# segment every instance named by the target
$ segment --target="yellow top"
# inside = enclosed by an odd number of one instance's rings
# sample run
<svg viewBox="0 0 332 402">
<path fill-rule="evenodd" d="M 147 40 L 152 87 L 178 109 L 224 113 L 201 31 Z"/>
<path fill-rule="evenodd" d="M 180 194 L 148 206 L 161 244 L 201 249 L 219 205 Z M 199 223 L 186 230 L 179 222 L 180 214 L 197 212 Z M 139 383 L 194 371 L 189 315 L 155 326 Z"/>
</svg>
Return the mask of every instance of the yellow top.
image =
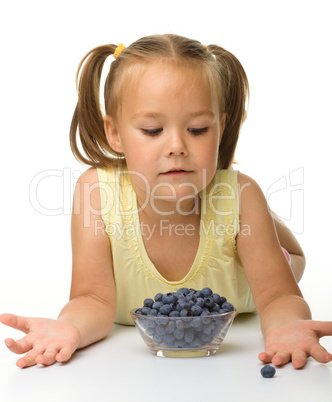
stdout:
<svg viewBox="0 0 332 402">
<path fill-rule="evenodd" d="M 140 222 L 137 207 L 136 195 L 132 187 L 129 174 L 124 170 L 110 168 L 108 169 L 98 169 L 101 199 L 101 213 L 110 241 L 112 251 L 114 272 L 117 293 L 116 322 L 120 324 L 133 325 L 129 311 L 134 308 L 141 307 L 145 298 L 153 298 L 159 292 L 163 293 L 172 292 L 182 287 L 198 289 L 209 287 L 214 291 L 227 298 L 235 307 L 238 313 L 255 311 L 254 303 L 244 271 L 236 252 L 236 236 L 239 230 L 239 208 L 237 172 L 232 170 L 218 170 L 206 189 L 199 193 L 201 200 L 200 240 L 196 256 L 191 268 L 187 275 L 181 281 L 168 281 L 157 270 L 149 258 L 145 249 L 140 228 Z M 176 265 L 176 256 L 173 261 Z"/>
</svg>

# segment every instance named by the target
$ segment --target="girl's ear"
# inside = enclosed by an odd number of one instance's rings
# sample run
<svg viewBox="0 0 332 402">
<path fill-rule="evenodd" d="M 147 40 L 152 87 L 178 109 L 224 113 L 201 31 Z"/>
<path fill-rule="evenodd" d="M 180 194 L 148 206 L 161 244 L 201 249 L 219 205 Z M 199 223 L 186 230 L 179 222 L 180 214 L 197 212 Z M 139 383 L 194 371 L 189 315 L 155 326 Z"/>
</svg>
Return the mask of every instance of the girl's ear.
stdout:
<svg viewBox="0 0 332 402">
<path fill-rule="evenodd" d="M 116 126 L 114 119 L 110 116 L 106 115 L 104 118 L 104 128 L 106 136 L 107 141 L 111 148 L 115 151 L 119 153 L 123 153 L 122 145 L 119 133 Z"/>
</svg>

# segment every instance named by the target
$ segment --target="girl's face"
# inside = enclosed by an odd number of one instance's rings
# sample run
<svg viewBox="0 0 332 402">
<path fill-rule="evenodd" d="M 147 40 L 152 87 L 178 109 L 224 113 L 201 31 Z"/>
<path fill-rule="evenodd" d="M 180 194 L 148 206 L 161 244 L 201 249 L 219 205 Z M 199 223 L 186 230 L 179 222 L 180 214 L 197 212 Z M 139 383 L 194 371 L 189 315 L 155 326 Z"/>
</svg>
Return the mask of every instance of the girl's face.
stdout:
<svg viewBox="0 0 332 402">
<path fill-rule="evenodd" d="M 138 77 L 133 76 L 124 86 L 121 107 L 115 122 L 109 115 L 105 119 L 105 131 L 111 147 L 118 152 L 124 153 L 133 186 L 140 206 L 149 200 L 162 207 L 169 208 L 175 202 L 181 201 L 182 205 L 192 206 L 196 194 L 208 185 L 215 173 L 217 167 L 218 151 L 224 126 L 224 120 L 220 115 L 217 99 L 210 87 L 200 75 L 192 71 L 177 67 L 156 62 L 151 65 Z"/>
</svg>

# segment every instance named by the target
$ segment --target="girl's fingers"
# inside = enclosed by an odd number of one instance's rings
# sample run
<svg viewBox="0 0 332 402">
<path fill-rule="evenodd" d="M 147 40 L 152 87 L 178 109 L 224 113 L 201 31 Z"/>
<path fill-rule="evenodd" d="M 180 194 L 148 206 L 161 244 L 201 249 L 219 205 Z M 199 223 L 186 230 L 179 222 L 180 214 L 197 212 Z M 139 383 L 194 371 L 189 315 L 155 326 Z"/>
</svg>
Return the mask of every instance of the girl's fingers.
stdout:
<svg viewBox="0 0 332 402">
<path fill-rule="evenodd" d="M 306 364 L 307 358 L 307 353 L 301 350 L 295 350 L 292 354 L 292 359 L 291 357 L 293 367 L 299 369 L 297 368 L 302 368 Z"/>
<path fill-rule="evenodd" d="M 45 352 L 42 350 L 37 349 L 33 349 L 29 352 L 23 357 L 18 360 L 16 364 L 18 367 L 23 368 L 30 367 L 37 364 L 36 360 L 37 356 L 39 356 L 43 354 Z"/>
<path fill-rule="evenodd" d="M 18 354 L 22 354 L 26 353 L 33 348 L 32 344 L 24 338 L 20 339 L 21 340 L 16 341 L 13 339 L 10 338 L 5 340 L 5 343 L 9 350 L 14 353 Z"/>
<path fill-rule="evenodd" d="M 46 349 L 46 351 L 42 354 L 38 355 L 35 360 L 37 364 L 41 364 L 45 366 L 47 366 L 51 365 L 56 361 L 55 357 L 58 353 L 58 350 L 54 349 Z"/>
<path fill-rule="evenodd" d="M 258 356 L 259 359 L 264 363 L 270 363 L 272 359 L 273 355 L 270 354 L 266 352 L 261 352 Z"/>
<path fill-rule="evenodd" d="M 323 346 L 318 343 L 313 346 L 310 351 L 310 355 L 317 361 L 321 363 L 327 363 L 331 361 L 332 361 L 332 354 L 329 353 Z"/>
<path fill-rule="evenodd" d="M 332 321 L 313 321 L 312 323 L 314 331 L 316 332 L 319 338 L 326 336 L 331 336 L 332 334 Z"/>
<path fill-rule="evenodd" d="M 3 324 L 13 328 L 21 331 L 25 333 L 29 332 L 27 319 L 24 317 L 17 316 L 12 314 L 4 314 L 0 315 L 0 322 Z"/>
<path fill-rule="evenodd" d="M 59 362 L 65 362 L 69 360 L 73 354 L 75 350 L 74 348 L 67 346 L 68 347 L 63 347 L 60 351 L 56 356 L 56 361 Z"/>
<path fill-rule="evenodd" d="M 290 361 L 290 353 L 288 352 L 277 352 L 273 357 L 271 361 L 274 365 L 279 366 L 286 364 Z"/>
</svg>

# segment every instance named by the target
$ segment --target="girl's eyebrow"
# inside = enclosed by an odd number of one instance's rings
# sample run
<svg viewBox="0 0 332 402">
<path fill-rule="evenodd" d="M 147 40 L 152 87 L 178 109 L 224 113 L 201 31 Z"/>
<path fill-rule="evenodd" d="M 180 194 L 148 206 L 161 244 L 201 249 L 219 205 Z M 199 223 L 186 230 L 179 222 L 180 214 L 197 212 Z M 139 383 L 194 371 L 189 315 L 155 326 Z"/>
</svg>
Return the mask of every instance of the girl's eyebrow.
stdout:
<svg viewBox="0 0 332 402">
<path fill-rule="evenodd" d="M 165 116 L 161 113 L 160 113 L 149 111 L 141 111 L 143 112 L 138 112 L 133 115 L 132 117 L 133 119 L 144 118 L 159 118 Z M 194 117 L 207 116 L 213 118 L 216 116 L 215 112 L 210 109 L 203 109 L 205 110 L 194 111 L 196 112 L 189 113 L 188 117 Z"/>
</svg>

